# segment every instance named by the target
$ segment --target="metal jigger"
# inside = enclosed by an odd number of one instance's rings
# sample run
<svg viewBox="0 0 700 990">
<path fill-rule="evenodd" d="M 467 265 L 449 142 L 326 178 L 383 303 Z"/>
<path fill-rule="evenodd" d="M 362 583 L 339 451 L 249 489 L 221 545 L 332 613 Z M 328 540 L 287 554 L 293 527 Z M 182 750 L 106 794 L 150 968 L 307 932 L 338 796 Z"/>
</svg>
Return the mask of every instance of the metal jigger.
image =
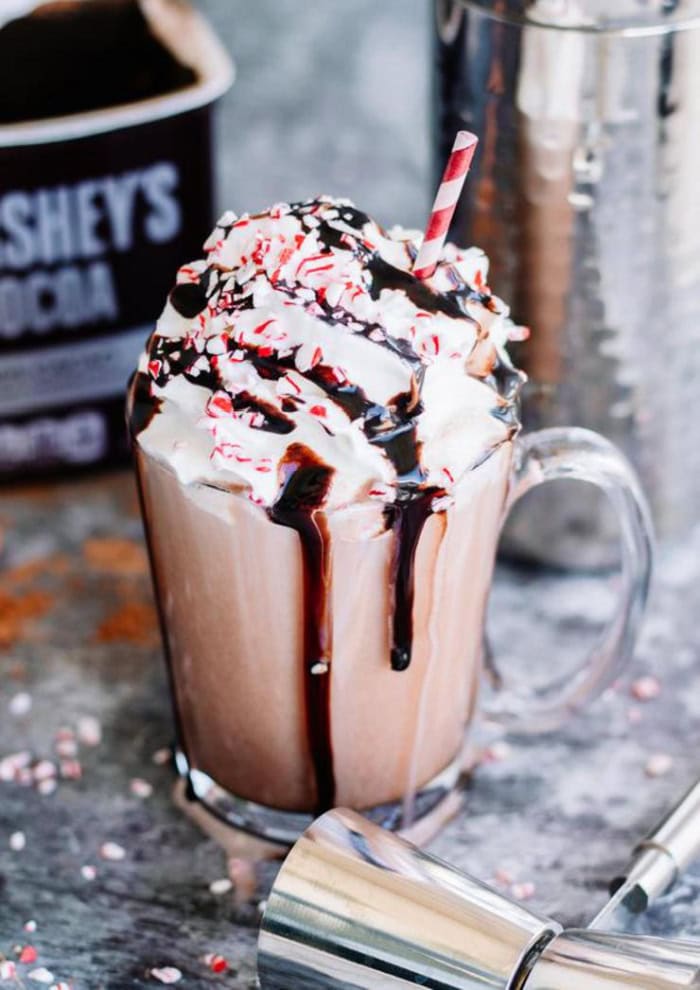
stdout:
<svg viewBox="0 0 700 990">
<path fill-rule="evenodd" d="M 351 812 L 337 809 L 322 816 L 307 830 L 288 855 L 271 892 L 261 926 L 258 967 L 262 990 L 388 990 L 415 985 L 441 990 L 669 990 L 700 987 L 700 943 L 582 930 L 563 931 L 558 923 L 530 911 L 482 883 L 454 869 Z M 652 896 L 666 888 L 700 843 L 700 830 L 697 826 L 700 789 L 694 789 L 640 848 L 646 870 L 639 872 L 639 855 L 628 879 Z M 670 856 L 676 864 L 659 886 L 659 858 L 665 862 Z M 626 911 L 642 901 L 633 899 L 623 906 Z"/>
<path fill-rule="evenodd" d="M 484 884 L 456 870 L 352 812 L 337 809 L 322 816 L 300 838 L 290 852 L 274 884 L 262 922 L 258 951 L 258 972 L 263 990 L 352 990 L 391 990 L 416 985 L 443 990 L 504 990 L 513 986 L 514 973 L 527 972 L 532 961 L 561 929 L 561 925 L 533 913 Z"/>
</svg>

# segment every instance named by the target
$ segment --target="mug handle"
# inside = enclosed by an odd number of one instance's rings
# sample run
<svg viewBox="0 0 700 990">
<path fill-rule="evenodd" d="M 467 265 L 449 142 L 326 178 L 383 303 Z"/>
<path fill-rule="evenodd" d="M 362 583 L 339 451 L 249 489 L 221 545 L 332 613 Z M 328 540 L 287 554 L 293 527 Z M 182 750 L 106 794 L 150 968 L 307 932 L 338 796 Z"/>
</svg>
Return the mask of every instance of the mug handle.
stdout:
<svg viewBox="0 0 700 990">
<path fill-rule="evenodd" d="M 616 510 L 621 532 L 622 575 L 619 602 L 604 632 L 576 672 L 557 677 L 544 687 L 532 689 L 522 680 L 511 684 L 496 671 L 499 681 L 492 706 L 482 714 L 511 731 L 526 733 L 547 732 L 559 727 L 569 716 L 599 694 L 618 677 L 633 652 L 650 585 L 653 543 L 653 528 L 647 503 L 634 470 L 618 449 L 601 435 L 583 428 L 551 428 L 530 433 L 516 439 L 512 475 L 504 512 L 503 522 L 514 504 L 528 492 L 546 482 L 559 479 L 570 479 L 591 483 L 605 492 Z"/>
</svg>

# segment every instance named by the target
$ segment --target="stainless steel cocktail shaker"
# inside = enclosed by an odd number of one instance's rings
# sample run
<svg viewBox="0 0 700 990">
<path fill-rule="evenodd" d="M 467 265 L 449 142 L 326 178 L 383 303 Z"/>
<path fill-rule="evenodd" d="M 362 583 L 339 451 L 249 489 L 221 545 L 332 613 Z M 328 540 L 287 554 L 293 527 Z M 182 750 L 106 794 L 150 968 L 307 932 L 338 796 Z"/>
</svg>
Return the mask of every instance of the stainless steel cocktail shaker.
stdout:
<svg viewBox="0 0 700 990">
<path fill-rule="evenodd" d="M 512 305 L 515 319 L 532 327 L 532 337 L 515 356 L 531 377 L 523 405 L 528 427 L 572 423 L 600 431 L 620 446 L 639 470 L 651 500 L 660 534 L 681 534 L 700 514 L 700 448 L 693 436 L 693 412 L 700 383 L 700 181 L 700 0 L 441 0 L 436 0 L 435 119 L 436 173 L 457 130 L 466 127 L 482 138 L 451 234 L 458 243 L 479 243 L 491 258 L 490 284 Z M 559 563 L 599 564 L 610 558 L 614 532 L 601 532 L 601 512 L 578 493 L 549 501 L 544 491 L 520 512 L 509 532 L 510 550 Z"/>
</svg>

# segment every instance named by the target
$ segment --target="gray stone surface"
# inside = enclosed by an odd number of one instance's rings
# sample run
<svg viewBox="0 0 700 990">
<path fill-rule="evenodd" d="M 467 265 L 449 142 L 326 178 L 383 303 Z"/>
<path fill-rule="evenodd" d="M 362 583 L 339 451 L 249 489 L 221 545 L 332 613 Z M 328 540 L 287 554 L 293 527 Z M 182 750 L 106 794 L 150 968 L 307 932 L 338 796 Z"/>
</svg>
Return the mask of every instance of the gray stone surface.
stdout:
<svg viewBox="0 0 700 990">
<path fill-rule="evenodd" d="M 183 970 L 182 987 L 253 987 L 257 901 L 265 895 L 274 868 L 259 870 L 257 895 L 245 903 L 209 892 L 209 883 L 227 872 L 223 853 L 171 805 L 171 771 L 152 762 L 152 754 L 171 740 L 170 714 L 131 478 L 117 473 L 103 478 L 6 492 L 0 499 L 0 526 L 4 534 L 0 589 L 0 758 L 19 750 L 55 760 L 55 733 L 87 713 L 102 720 L 104 737 L 100 747 L 81 746 L 82 780 L 61 780 L 54 794 L 40 794 L 36 787 L 0 781 L 0 951 L 15 959 L 14 946 L 31 943 L 57 979 L 72 981 L 76 990 L 158 986 L 148 970 L 169 964 Z M 632 674 L 655 672 L 663 682 L 661 697 L 644 705 L 631 699 L 627 679 L 565 730 L 547 738 L 512 739 L 502 759 L 481 766 L 469 785 L 467 808 L 432 845 L 436 853 L 486 879 L 510 873 L 513 882 L 535 882 L 531 905 L 570 923 L 583 923 L 603 902 L 606 879 L 620 867 L 631 844 L 697 775 L 700 728 L 700 674 L 696 610 L 700 610 L 700 531 L 679 546 L 662 548 L 651 608 Z M 324 190 L 349 195 L 384 221 L 421 225 L 427 206 L 427 7 L 417 0 L 354 1 L 209 0 L 202 2 L 227 39 L 238 62 L 239 80 L 220 112 L 221 204 L 241 210 Z M 572 664 L 609 610 L 615 577 L 565 577 L 501 568 L 492 607 L 491 634 L 496 652 L 522 667 Z M 693 874 L 640 923 L 644 931 L 700 935 L 700 873 Z M 644 775 L 647 759 L 657 752 L 673 756 L 670 772 L 655 780 Z M 226 975 L 213 975 L 200 958 L 211 951 L 226 955 L 231 967 Z M 153 784 L 153 796 L 143 800 L 132 795 L 129 782 L 138 775 Z M 125 849 L 123 861 L 103 861 L 98 850 L 108 840 Z M 13 697 L 29 692 L 33 709 L 23 717 L 11 714 Z M 10 836 L 20 830 L 27 836 L 23 852 L 10 849 Z M 96 865 L 94 882 L 81 876 L 83 865 Z M 38 922 L 35 934 L 22 930 L 30 918 Z M 20 967 L 24 986 L 31 965 Z"/>
</svg>

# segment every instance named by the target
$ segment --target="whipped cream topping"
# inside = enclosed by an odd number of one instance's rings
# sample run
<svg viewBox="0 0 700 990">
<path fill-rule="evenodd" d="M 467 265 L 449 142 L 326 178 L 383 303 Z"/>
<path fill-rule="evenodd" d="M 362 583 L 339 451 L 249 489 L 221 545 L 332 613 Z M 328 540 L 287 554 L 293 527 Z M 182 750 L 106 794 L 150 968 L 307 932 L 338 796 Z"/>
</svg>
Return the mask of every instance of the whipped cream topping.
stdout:
<svg viewBox="0 0 700 990">
<path fill-rule="evenodd" d="M 301 204 L 280 204 L 256 216 L 224 214 L 205 245 L 206 257 L 181 268 L 174 289 L 140 360 L 131 395 L 131 428 L 144 450 L 169 463 L 184 483 L 200 481 L 247 493 L 253 501 L 270 509 L 278 502 L 293 465 L 314 463 L 324 480 L 303 495 L 311 507 L 339 508 L 369 498 L 388 504 L 428 492 L 434 496 L 433 511 L 445 505 L 458 480 L 517 430 L 517 397 L 523 377 L 511 364 L 505 345 L 515 331 L 506 306 L 487 289 L 488 260 L 479 249 L 461 250 L 447 243 L 434 275 L 423 282 L 410 273 L 422 235 L 397 228 L 386 231 L 347 201 L 322 197 Z"/>
</svg>

